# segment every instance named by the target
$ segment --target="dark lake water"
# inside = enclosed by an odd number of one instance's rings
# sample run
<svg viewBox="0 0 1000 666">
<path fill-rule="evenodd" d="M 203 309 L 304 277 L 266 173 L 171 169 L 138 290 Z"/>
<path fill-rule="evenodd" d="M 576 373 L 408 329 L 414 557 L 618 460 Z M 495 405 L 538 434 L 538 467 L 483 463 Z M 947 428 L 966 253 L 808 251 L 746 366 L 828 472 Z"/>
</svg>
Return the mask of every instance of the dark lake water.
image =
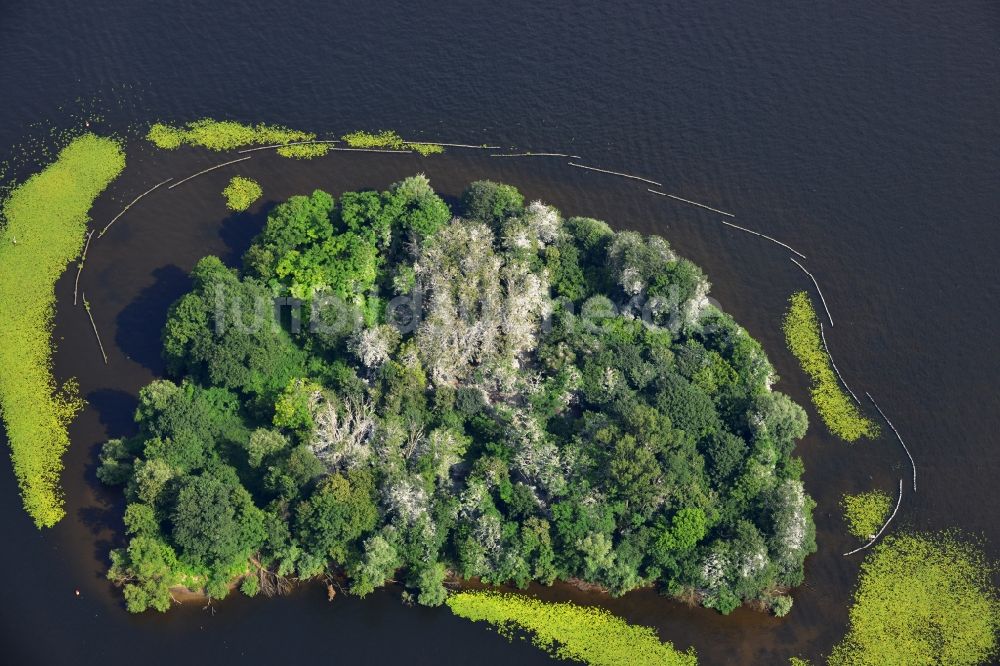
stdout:
<svg viewBox="0 0 1000 666">
<path fill-rule="evenodd" d="M 1000 202 L 1000 5 L 986 0 L 939 3 L 533 3 L 451 3 L 429 10 L 414 3 L 114 2 L 99 3 L 0 0 L 0 149 L 8 157 L 27 136 L 97 110 L 96 131 L 117 131 L 152 120 L 183 121 L 205 116 L 281 123 L 322 133 L 390 127 L 411 138 L 571 152 L 598 166 L 644 174 L 671 192 L 737 213 L 739 223 L 778 237 L 806 254 L 836 320 L 827 337 L 838 364 L 855 391 L 871 391 L 906 438 L 920 469 L 920 493 L 907 495 L 894 528 L 959 528 L 984 536 L 990 557 L 1000 559 L 997 433 L 1000 429 L 997 257 Z M 103 366 L 82 310 L 71 308 L 72 276 L 58 283 L 56 375 L 78 377 L 90 406 L 74 425 L 64 478 L 69 516 L 54 529 L 38 533 L 22 511 L 9 463 L 0 465 L 0 556 L 6 583 L 0 610 L 0 661 L 13 664 L 238 663 L 545 663 L 542 653 L 438 610 L 404 608 L 391 589 L 362 601 L 339 597 L 331 604 L 318 587 L 276 600 L 233 598 L 217 605 L 214 614 L 192 604 L 163 615 L 130 616 L 103 577 L 108 548 L 119 540 L 119 497 L 100 488 L 94 476 L 94 456 L 103 439 L 129 432 L 137 389 L 162 372 L 158 336 L 168 304 L 187 289 L 185 274 L 204 253 L 235 259 L 260 227 L 269 203 L 310 190 L 379 187 L 421 170 L 443 194 L 454 196 L 472 179 L 502 179 L 571 213 L 605 218 L 613 227 L 660 233 L 710 275 L 714 296 L 765 345 L 782 378 L 777 387 L 807 405 L 807 383 L 783 345 L 779 322 L 789 293 L 811 286 L 779 247 L 722 226 L 718 216 L 647 194 L 643 184 L 568 168 L 560 159 L 499 160 L 477 152 L 452 151 L 441 158 L 343 154 L 297 163 L 259 152 L 237 170 L 262 181 L 267 201 L 246 215 L 228 216 L 218 193 L 234 171 L 223 170 L 149 197 L 94 246 L 82 279 L 112 361 Z M 546 590 L 545 597 L 603 604 L 631 620 L 651 625 L 679 647 L 696 646 L 701 664 L 777 664 L 796 654 L 819 661 L 842 636 L 860 558 L 840 556 L 851 548 L 836 507 L 841 494 L 879 486 L 892 493 L 910 466 L 892 438 L 849 445 L 829 437 L 810 406 L 811 431 L 801 444 L 807 489 L 816 500 L 819 552 L 808 560 L 806 581 L 784 621 L 742 609 L 727 618 L 640 592 L 615 601 L 564 589 Z M 194 150 L 158 156 L 130 141 L 127 173 L 97 202 L 92 217 L 101 226 L 138 193 L 167 176 L 184 176 L 226 158 Z"/>
</svg>

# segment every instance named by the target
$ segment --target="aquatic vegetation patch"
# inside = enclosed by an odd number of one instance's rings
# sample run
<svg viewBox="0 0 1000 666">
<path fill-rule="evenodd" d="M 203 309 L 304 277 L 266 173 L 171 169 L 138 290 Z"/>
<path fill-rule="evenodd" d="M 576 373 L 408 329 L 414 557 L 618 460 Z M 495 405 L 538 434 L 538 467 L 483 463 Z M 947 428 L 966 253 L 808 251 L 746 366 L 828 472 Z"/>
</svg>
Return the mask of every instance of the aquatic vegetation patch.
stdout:
<svg viewBox="0 0 1000 666">
<path fill-rule="evenodd" d="M 404 141 L 395 131 L 385 130 L 375 133 L 360 130 L 343 135 L 342 139 L 349 147 L 358 148 L 394 150 L 412 150 L 424 156 L 443 153 L 445 148 L 441 145 L 430 143 L 416 143 Z"/>
<path fill-rule="evenodd" d="M 238 212 L 242 212 L 248 210 L 250 206 L 262 196 L 262 189 L 258 182 L 252 179 L 240 176 L 234 176 L 223 191 L 226 203 L 228 209 Z"/>
<path fill-rule="evenodd" d="M 264 146 L 313 141 L 317 138 L 315 134 L 291 129 L 276 125 L 259 124 L 255 125 L 247 125 L 232 121 L 218 121 L 210 119 L 200 119 L 179 127 L 158 123 L 153 124 L 145 137 L 159 148 L 170 150 L 185 145 L 202 147 L 217 151 L 232 150 L 249 146 Z M 289 157 L 308 158 L 326 154 L 329 148 L 328 144 L 320 143 L 295 146 L 284 146 L 277 151 L 281 156 Z"/>
<path fill-rule="evenodd" d="M 907 534 L 887 537 L 863 562 L 847 635 L 834 649 L 829 658 L 830 666 L 880 666 L 886 664 L 946 664 L 954 666 L 969 666 L 989 662 L 997 653 L 997 632 L 1000 628 L 1000 601 L 991 581 L 994 566 L 987 562 L 982 551 L 951 532 L 936 534 Z"/>
<path fill-rule="evenodd" d="M 0 340 L 0 407 L 12 452 L 13 465 L 26 510 L 39 527 L 54 525 L 64 514 L 62 493 L 59 486 L 62 456 L 69 443 L 66 427 L 83 405 L 72 380 L 59 387 L 51 373 L 51 334 L 55 299 L 54 284 L 70 262 L 79 255 L 84 243 L 88 212 L 94 200 L 124 169 L 125 157 L 117 141 L 87 133 L 71 141 L 59 154 L 55 162 L 13 189 L 3 204 L 4 227 L 0 231 Z"/>
<path fill-rule="evenodd" d="M 447 604 L 455 615 L 477 622 L 486 622 L 494 626 L 504 636 L 512 638 L 520 631 L 529 632 L 533 644 L 557 658 L 579 661 L 595 666 L 626 664 L 637 666 L 647 665 L 670 666 L 695 666 L 697 659 L 693 648 L 681 653 L 668 642 L 661 642 L 652 628 L 630 624 L 599 607 L 585 607 L 570 603 L 546 602 L 523 596 L 490 592 L 463 592 L 449 596 Z"/>
<path fill-rule="evenodd" d="M 893 498 L 883 491 L 871 491 L 854 495 L 844 495 L 841 503 L 849 532 L 860 539 L 870 539 L 882 527 L 892 508 Z"/>
<path fill-rule="evenodd" d="M 789 309 L 782 324 L 789 350 L 795 355 L 804 371 L 812 380 L 811 393 L 812 400 L 824 422 L 832 433 L 850 443 L 862 437 L 875 438 L 879 433 L 879 428 L 873 421 L 864 417 L 839 384 L 830 360 L 822 344 L 816 312 L 806 292 L 797 292 L 791 296 Z"/>
</svg>

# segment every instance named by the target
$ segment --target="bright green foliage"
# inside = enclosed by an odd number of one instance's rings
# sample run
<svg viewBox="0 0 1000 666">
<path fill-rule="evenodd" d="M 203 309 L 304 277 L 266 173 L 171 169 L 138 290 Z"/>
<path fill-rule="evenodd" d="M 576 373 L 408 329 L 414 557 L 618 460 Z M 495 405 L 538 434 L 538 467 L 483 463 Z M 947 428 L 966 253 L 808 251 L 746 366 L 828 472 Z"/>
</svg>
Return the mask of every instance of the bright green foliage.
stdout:
<svg viewBox="0 0 1000 666">
<path fill-rule="evenodd" d="M 227 208 L 234 211 L 240 212 L 248 210 L 250 206 L 262 196 L 262 187 L 254 180 L 239 176 L 234 176 L 223 192 L 224 198 L 225 196 Z"/>
<path fill-rule="evenodd" d="M 124 170 L 125 157 L 117 141 L 87 133 L 71 141 L 52 164 L 13 189 L 3 204 L 4 226 L 0 230 L 0 409 L 12 451 L 12 460 L 25 508 L 38 527 L 51 527 L 65 515 L 59 481 L 63 454 L 69 444 L 67 426 L 82 406 L 73 380 L 58 388 L 51 372 L 50 337 L 55 298 L 54 283 L 83 247 L 89 210 L 95 198 Z"/>
<path fill-rule="evenodd" d="M 152 125 L 146 137 L 151 142 L 159 148 L 170 150 L 185 145 L 203 147 L 216 151 L 232 150 L 253 145 L 276 145 L 316 140 L 315 134 L 290 129 L 274 125 L 246 125 L 231 121 L 217 121 L 209 119 L 200 119 L 179 127 L 158 123 Z M 278 153 L 286 157 L 301 157 L 308 158 L 328 153 L 328 144 L 309 144 L 301 146 L 286 146 L 278 149 Z"/>
<path fill-rule="evenodd" d="M 484 621 L 496 627 L 501 634 L 512 639 L 520 630 L 530 633 L 533 644 L 557 658 L 577 661 L 596 666 L 616 666 L 620 664 L 670 666 L 693 666 L 698 663 L 693 648 L 683 653 L 678 651 L 668 642 L 660 642 L 654 630 L 643 626 L 632 625 L 600 608 L 579 606 L 572 603 L 553 603 L 516 595 L 487 592 L 464 592 L 450 596 L 447 604 L 455 615 L 477 622 Z"/>
<path fill-rule="evenodd" d="M 997 633 L 1000 628 L 1000 601 L 991 582 L 993 567 L 978 548 L 962 541 L 953 533 L 938 534 L 907 534 L 887 537 L 863 562 L 860 581 L 850 613 L 850 627 L 846 636 L 834 649 L 829 658 L 830 666 L 935 665 L 969 666 L 991 662 L 997 654 Z"/>
<path fill-rule="evenodd" d="M 208 256 L 192 272 L 193 289 L 172 305 L 163 336 L 168 372 L 182 383 L 154 382 L 140 396 L 138 436 L 105 444 L 99 478 L 126 488 L 130 519 L 174 549 L 178 565 L 164 578 L 189 581 L 217 596 L 252 570 L 261 592 L 272 593 L 272 578 L 347 574 L 352 592 L 363 597 L 392 578 L 406 586 L 408 598 L 430 606 L 445 602 L 447 572 L 497 585 L 580 579 L 619 595 L 648 584 L 675 595 L 694 595 L 706 605 L 727 613 L 747 601 L 772 602 L 775 590 L 801 584 L 804 558 L 815 549 L 811 499 L 805 494 L 793 448 L 807 427 L 804 411 L 769 386 L 775 373 L 759 345 L 729 317 L 707 304 L 705 276 L 674 253 L 663 238 L 614 232 L 603 222 L 580 217 L 564 221 L 557 210 L 538 201 L 527 204 L 516 188 L 488 181 L 470 184 L 457 218 L 421 174 L 378 191 L 299 195 L 275 207 L 237 272 Z"/>
<path fill-rule="evenodd" d="M 395 131 L 385 130 L 375 133 L 360 130 L 343 135 L 342 139 L 349 147 L 358 148 L 394 150 L 412 150 L 424 156 L 443 153 L 445 148 L 439 144 L 427 143 L 413 143 L 405 142 Z"/>
<path fill-rule="evenodd" d="M 812 381 L 811 397 L 824 422 L 832 433 L 851 443 L 862 437 L 875 438 L 879 433 L 879 428 L 874 422 L 863 416 L 847 394 L 842 390 L 832 367 L 830 360 L 823 347 L 815 310 L 806 292 L 796 292 L 790 299 L 790 307 L 786 315 L 783 326 L 788 346 Z"/>
<path fill-rule="evenodd" d="M 849 532 L 860 539 L 870 539 L 883 525 L 891 510 L 893 499 L 883 491 L 872 491 L 853 495 L 844 495 L 841 502 Z"/>
</svg>

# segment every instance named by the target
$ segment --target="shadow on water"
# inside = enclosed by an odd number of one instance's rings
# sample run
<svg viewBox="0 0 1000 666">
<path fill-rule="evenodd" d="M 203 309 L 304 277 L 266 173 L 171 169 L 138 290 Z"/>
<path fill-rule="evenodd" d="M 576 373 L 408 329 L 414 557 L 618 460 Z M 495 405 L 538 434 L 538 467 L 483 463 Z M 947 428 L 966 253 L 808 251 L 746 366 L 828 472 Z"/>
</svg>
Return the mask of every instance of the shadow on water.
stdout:
<svg viewBox="0 0 1000 666">
<path fill-rule="evenodd" d="M 259 211 L 251 213 L 247 212 L 234 214 L 223 220 L 220 228 L 219 235 L 228 249 L 228 254 L 220 258 L 229 266 L 241 266 L 242 258 L 254 239 L 263 229 L 268 216 L 279 202 L 273 201 L 268 201 L 261 206 Z"/>
<path fill-rule="evenodd" d="M 166 322 L 169 307 L 192 287 L 187 274 L 176 265 L 171 264 L 154 269 L 152 273 L 154 283 L 141 291 L 138 296 L 121 311 L 117 318 L 116 344 L 126 356 L 155 374 L 160 375 L 164 374 L 164 364 L 161 357 L 161 333 Z"/>
</svg>

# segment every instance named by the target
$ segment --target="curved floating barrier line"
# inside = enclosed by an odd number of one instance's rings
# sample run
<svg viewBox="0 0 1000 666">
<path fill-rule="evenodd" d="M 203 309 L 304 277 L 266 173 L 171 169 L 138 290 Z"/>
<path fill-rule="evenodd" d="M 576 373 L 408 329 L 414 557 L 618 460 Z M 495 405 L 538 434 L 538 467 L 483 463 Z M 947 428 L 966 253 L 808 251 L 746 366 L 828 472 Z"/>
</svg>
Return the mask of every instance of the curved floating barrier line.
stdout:
<svg viewBox="0 0 1000 666">
<path fill-rule="evenodd" d="M 901 478 L 899 481 L 899 494 L 896 506 L 894 510 L 886 522 L 882 527 L 872 538 L 868 543 L 854 550 L 843 554 L 844 557 L 851 555 L 867 548 L 874 544 L 875 542 L 884 531 L 895 516 L 901 504 L 903 482 Z"/>
<path fill-rule="evenodd" d="M 817 280 L 804 266 L 793 258 L 789 259 L 798 266 L 804 272 L 810 277 L 814 284 L 817 292 L 819 295 L 824 306 L 826 312 L 830 321 L 831 326 L 833 326 L 833 319 Z"/>
<path fill-rule="evenodd" d="M 730 217 L 735 218 L 735 215 L 715 208 L 671 194 L 661 192 L 647 188 L 648 191 L 658 195 L 668 197 L 683 202 L 699 207 L 724 215 Z"/>
<path fill-rule="evenodd" d="M 74 287 L 74 306 L 77 306 L 77 298 L 80 276 L 82 272 L 91 240 L 95 230 L 91 230 L 87 235 L 85 246 L 78 266 L 78 271 L 76 275 Z"/>
<path fill-rule="evenodd" d="M 419 145 L 437 145 L 442 146 L 475 149 L 500 149 L 500 146 L 482 145 L 476 145 L 453 143 L 447 143 L 432 141 L 406 141 L 405 139 L 403 143 Z"/>
<path fill-rule="evenodd" d="M 282 144 L 277 144 L 251 148 L 237 151 L 237 154 L 243 154 L 256 151 L 271 149 L 275 149 L 290 146 L 316 144 L 325 144 L 340 143 L 340 140 L 311 140 L 307 141 L 301 141 Z"/>
<path fill-rule="evenodd" d="M 89 318 L 103 358 L 106 365 L 108 364 L 108 358 L 104 348 L 94 319 L 91 310 L 90 305 L 83 292 L 82 297 L 84 306 Z"/>
<path fill-rule="evenodd" d="M 915 462 L 909 450 L 895 426 L 889 420 L 869 392 L 866 392 L 866 395 L 876 408 L 882 417 L 893 431 L 899 441 L 903 447 L 911 463 L 913 474 L 913 489 L 916 494 L 917 488 L 916 474 L 917 475 Z"/>
<path fill-rule="evenodd" d="M 154 191 L 163 185 L 173 180 L 173 178 L 169 178 L 157 184 L 137 197 L 131 202 L 102 229 L 98 235 L 98 238 L 102 237 L 114 223 L 116 221 L 136 203 L 142 198 Z"/>
<path fill-rule="evenodd" d="M 242 158 L 236 159 L 205 169 L 179 181 L 168 187 L 168 189 L 172 189 L 200 175 L 231 164 L 251 159 L 253 156 L 248 156 Z"/>
<path fill-rule="evenodd" d="M 661 187 L 663 187 L 661 183 L 637 176 L 620 172 L 612 171 L 570 162 L 568 162 L 569 165 L 575 167 L 594 171 L 623 177 L 641 181 Z"/>
<path fill-rule="evenodd" d="M 560 153 L 534 152 L 527 152 L 523 153 L 491 154 L 488 157 L 560 157 L 576 159 L 583 159 L 579 156 Z"/>
<path fill-rule="evenodd" d="M 412 154 L 416 151 L 408 150 L 386 149 L 362 148 L 329 147 L 329 151 L 354 152 L 362 152 L 385 153 Z"/>
<path fill-rule="evenodd" d="M 764 238 L 777 244 L 789 250 L 804 259 L 806 259 L 805 255 L 799 252 L 790 246 L 772 237 L 752 230 L 723 220 L 720 220 L 723 224 L 754 235 Z"/>
<path fill-rule="evenodd" d="M 847 390 L 858 405 L 861 404 L 858 398 L 848 385 L 841 374 L 834 361 L 825 338 L 824 328 L 822 322 L 819 322 L 821 337 L 825 349 L 832 366 L 845 389 Z"/>
</svg>

